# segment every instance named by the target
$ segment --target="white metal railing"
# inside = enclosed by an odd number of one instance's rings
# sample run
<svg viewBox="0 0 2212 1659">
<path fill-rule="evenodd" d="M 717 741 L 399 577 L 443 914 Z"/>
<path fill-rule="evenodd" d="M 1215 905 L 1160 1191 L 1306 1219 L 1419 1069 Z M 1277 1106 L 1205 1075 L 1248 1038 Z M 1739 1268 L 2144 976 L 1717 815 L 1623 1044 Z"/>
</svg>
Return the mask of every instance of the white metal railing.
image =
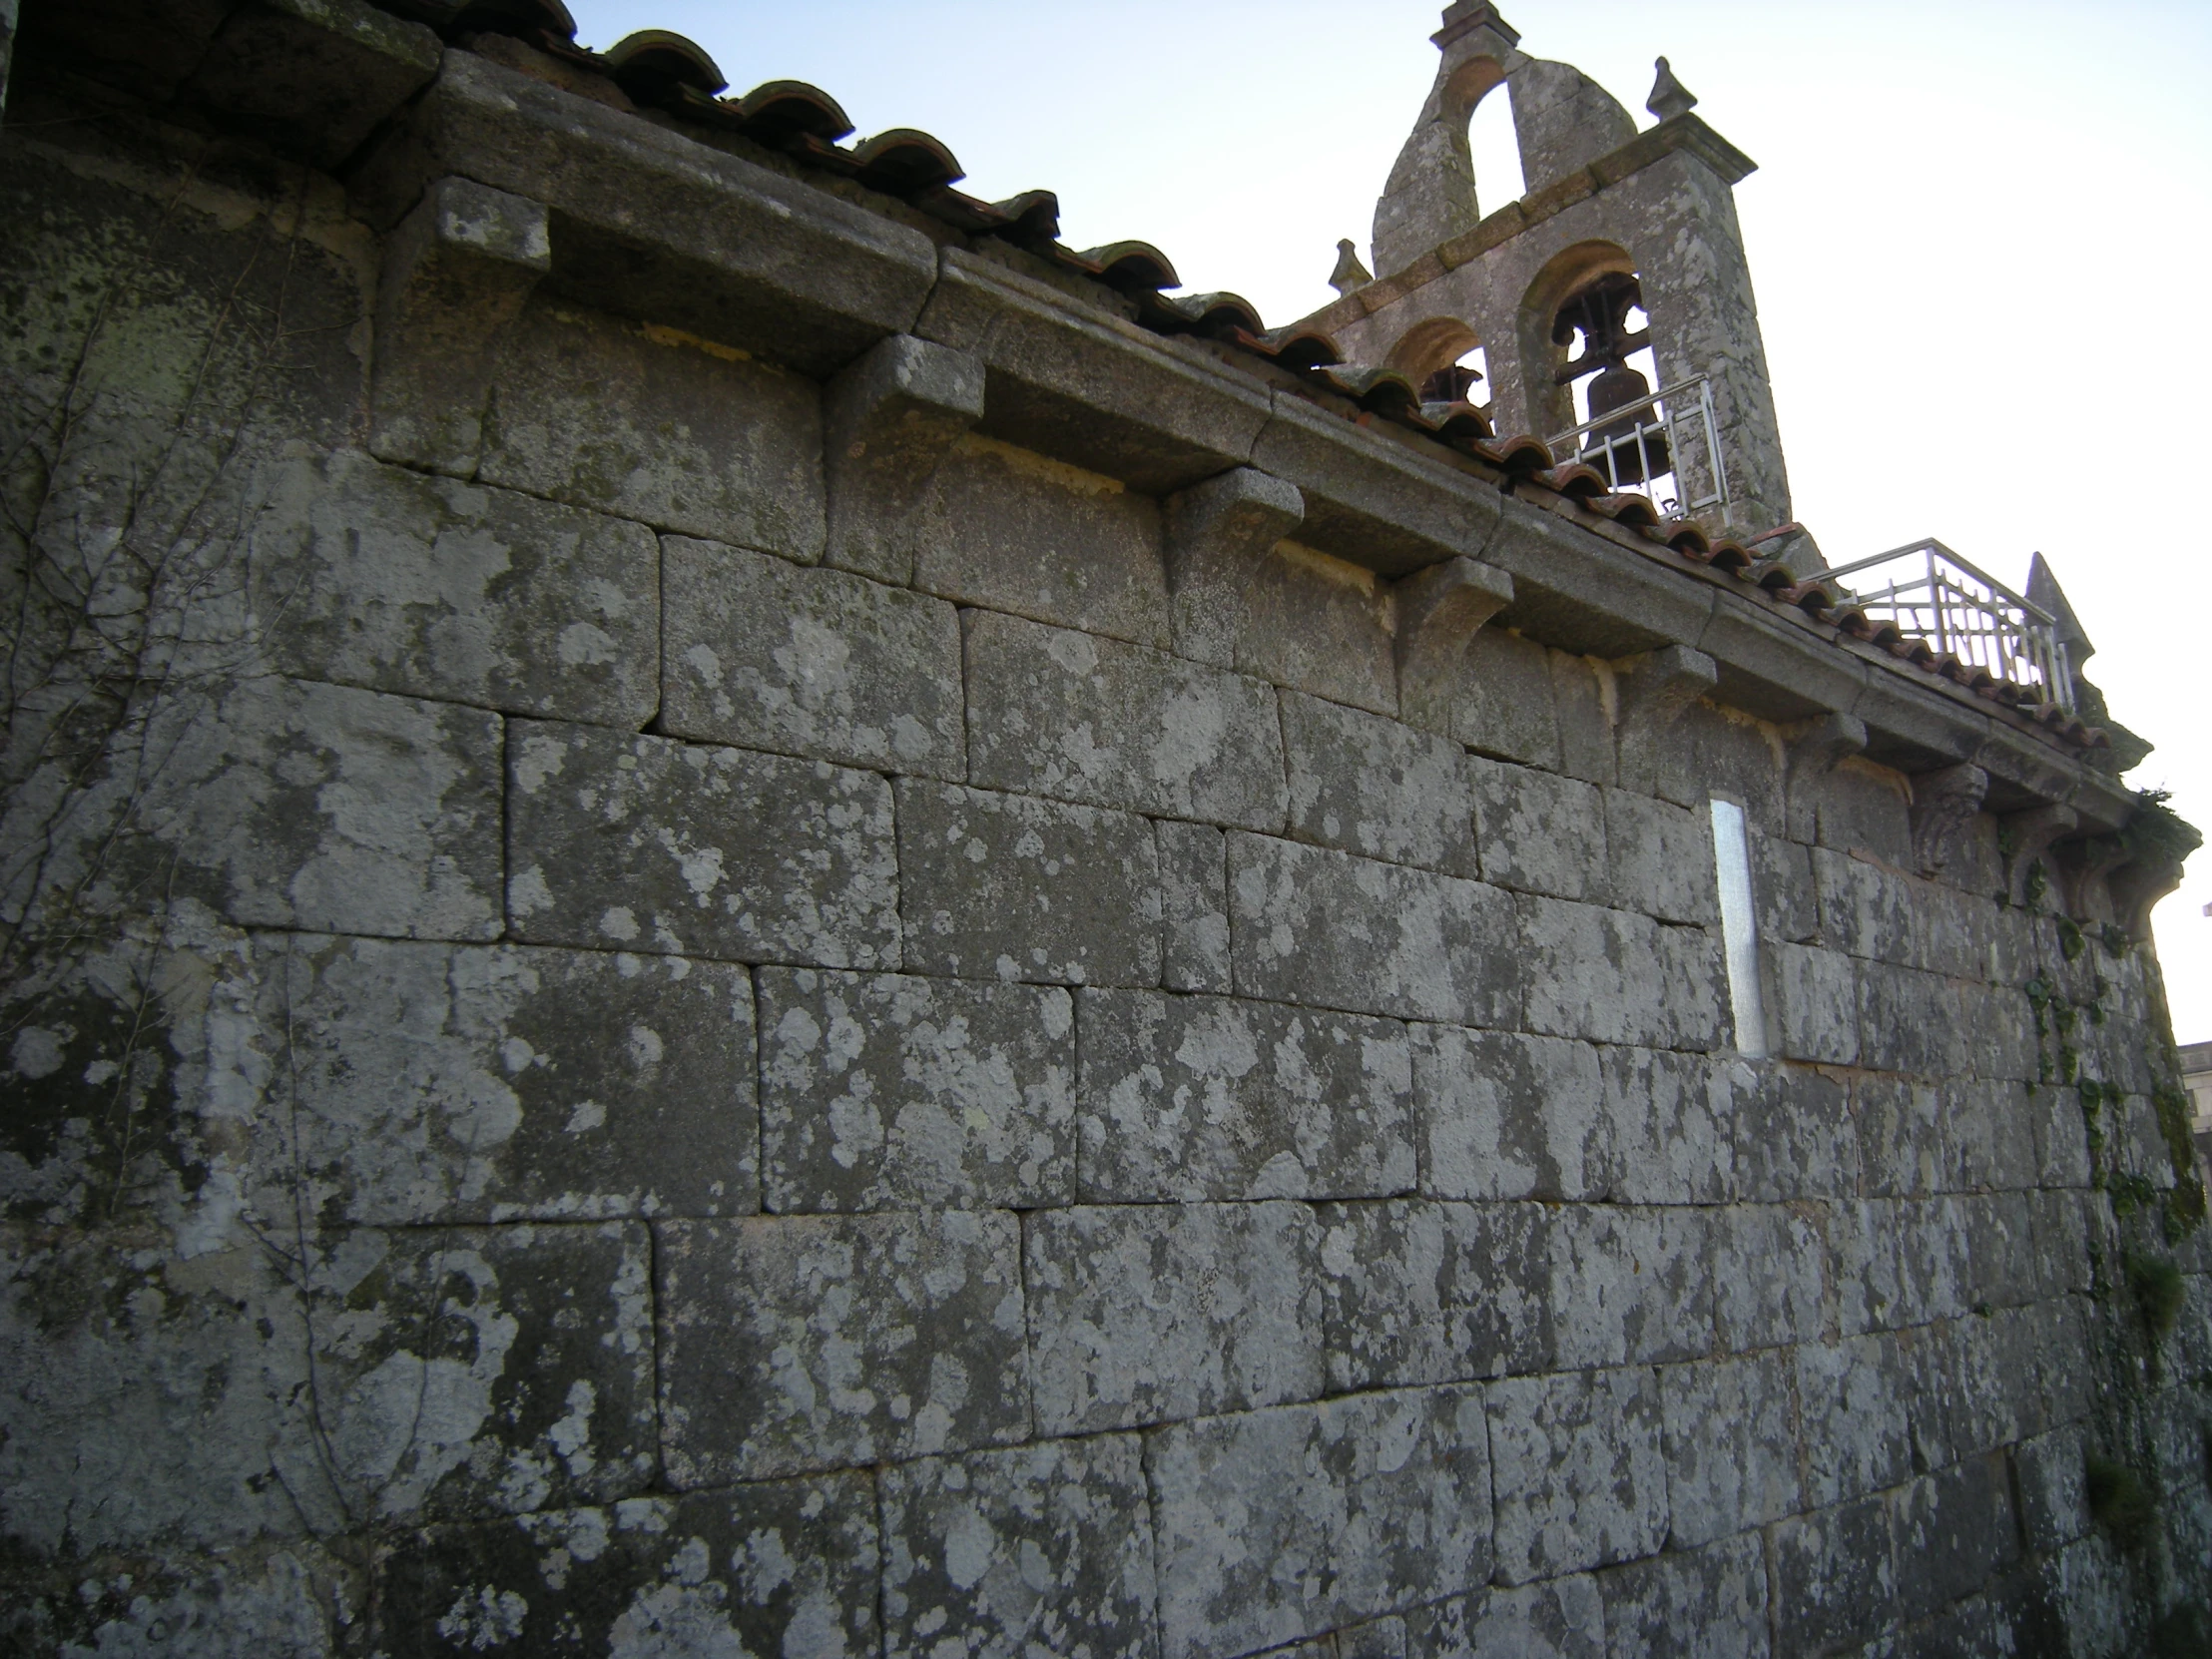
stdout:
<svg viewBox="0 0 2212 1659">
<path fill-rule="evenodd" d="M 1556 463 L 1579 461 L 1606 475 L 1612 493 L 1644 493 L 1667 518 L 1728 504 L 1731 494 L 1708 377 L 1700 374 L 1658 389 L 1643 403 L 1608 413 L 1547 440 Z M 1685 500 L 1682 440 L 1686 432 L 1700 438 L 1712 488 L 1698 498 Z M 1666 465 L 1654 472 L 1653 439 L 1664 436 Z M 1599 428 L 1618 429 L 1625 420 L 1629 428 L 1598 437 Z"/>
<path fill-rule="evenodd" d="M 2074 712 L 2073 682 L 2065 646 L 2057 635 L 2055 618 L 1931 537 L 1890 551 L 1807 575 L 1802 579 L 1842 584 L 1843 577 L 1862 577 L 1861 583 L 1845 589 L 1871 619 L 1893 621 L 1902 633 L 1926 639 L 1936 652 L 1987 670 L 1994 678 L 2037 692 L 2070 714 Z M 1875 587 L 1864 580 L 1869 572 L 1888 579 Z"/>
</svg>

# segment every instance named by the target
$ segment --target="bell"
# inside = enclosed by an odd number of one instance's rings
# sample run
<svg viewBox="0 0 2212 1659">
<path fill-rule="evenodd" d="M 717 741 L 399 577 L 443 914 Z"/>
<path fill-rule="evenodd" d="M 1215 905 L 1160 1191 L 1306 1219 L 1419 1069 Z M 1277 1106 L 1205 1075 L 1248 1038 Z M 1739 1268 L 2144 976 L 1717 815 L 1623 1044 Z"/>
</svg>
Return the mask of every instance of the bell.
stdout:
<svg viewBox="0 0 2212 1659">
<path fill-rule="evenodd" d="M 1650 385 L 1642 373 L 1615 360 L 1598 372 L 1588 387 L 1588 404 L 1591 422 L 1600 422 L 1586 437 L 1578 458 L 1621 485 L 1639 483 L 1673 471 L 1664 426 L 1652 400 Z M 1639 423 L 1645 428 L 1639 438 L 1636 433 Z"/>
</svg>

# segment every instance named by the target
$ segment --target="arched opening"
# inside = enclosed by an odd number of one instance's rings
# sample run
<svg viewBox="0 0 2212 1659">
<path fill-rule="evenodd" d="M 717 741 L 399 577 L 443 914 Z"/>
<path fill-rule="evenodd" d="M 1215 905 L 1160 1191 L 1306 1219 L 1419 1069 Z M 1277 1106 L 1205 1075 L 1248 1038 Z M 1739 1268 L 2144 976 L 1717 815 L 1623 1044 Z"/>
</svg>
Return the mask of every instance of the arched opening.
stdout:
<svg viewBox="0 0 2212 1659">
<path fill-rule="evenodd" d="M 1418 385 L 1422 402 L 1465 402 L 1485 411 L 1490 402 L 1485 355 L 1475 331 L 1460 318 L 1437 315 L 1415 323 L 1404 332 L 1385 354 L 1384 365 L 1405 374 Z"/>
<path fill-rule="evenodd" d="M 1527 291 L 1519 319 L 1530 376 L 1529 406 L 1547 422 L 1555 454 L 1596 467 L 1614 488 L 1644 491 L 1666 510 L 1682 509 L 1667 407 L 1653 397 L 1662 388 L 1640 281 L 1632 257 L 1617 245 L 1592 242 L 1565 251 L 1548 264 Z"/>
<path fill-rule="evenodd" d="M 1468 138 L 1472 170 L 1480 200 L 1492 211 L 1518 200 L 1527 192 L 1510 84 L 1502 82 L 1474 105 L 1469 122 Z"/>
</svg>

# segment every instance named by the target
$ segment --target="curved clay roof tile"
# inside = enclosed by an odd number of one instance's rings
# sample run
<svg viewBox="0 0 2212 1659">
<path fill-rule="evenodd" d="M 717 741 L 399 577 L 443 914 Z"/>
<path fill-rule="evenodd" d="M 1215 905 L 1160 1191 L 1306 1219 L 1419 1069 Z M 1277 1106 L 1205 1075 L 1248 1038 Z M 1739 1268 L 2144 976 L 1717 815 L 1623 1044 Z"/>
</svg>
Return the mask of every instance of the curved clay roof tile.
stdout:
<svg viewBox="0 0 2212 1659">
<path fill-rule="evenodd" d="M 852 157 L 864 184 L 890 195 L 903 196 L 954 183 L 965 175 L 949 149 L 932 135 L 913 129 L 891 129 L 862 141 Z"/>
<path fill-rule="evenodd" d="M 729 104 L 759 135 L 768 138 L 800 133 L 828 144 L 849 137 L 854 128 L 839 104 L 827 93 L 808 83 L 789 79 L 766 82 Z"/>
<path fill-rule="evenodd" d="M 1141 241 L 1126 240 L 1079 252 L 1078 258 L 1116 285 L 1156 290 L 1181 286 L 1181 280 L 1170 261 L 1154 246 Z"/>
<path fill-rule="evenodd" d="M 724 91 L 729 83 L 710 56 L 689 38 L 664 30 L 642 30 L 624 37 L 602 54 L 612 76 L 623 89 L 639 102 L 652 102 L 654 92 L 670 84 L 681 84 L 711 97 Z"/>
</svg>

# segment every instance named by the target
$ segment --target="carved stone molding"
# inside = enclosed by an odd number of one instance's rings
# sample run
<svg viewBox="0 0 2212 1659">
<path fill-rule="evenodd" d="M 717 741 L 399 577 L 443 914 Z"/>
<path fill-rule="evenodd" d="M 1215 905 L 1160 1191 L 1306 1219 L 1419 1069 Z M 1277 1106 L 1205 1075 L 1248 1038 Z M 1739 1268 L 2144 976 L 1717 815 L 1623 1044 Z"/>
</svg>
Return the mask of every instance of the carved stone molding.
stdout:
<svg viewBox="0 0 2212 1659">
<path fill-rule="evenodd" d="M 2016 904 L 2025 902 L 2028 872 L 2053 842 L 2075 831 L 2079 827 L 2079 815 L 2074 809 L 2063 804 L 2052 804 L 2005 816 L 2000 825 L 2011 844 L 2006 874 L 2008 897 Z"/>
<path fill-rule="evenodd" d="M 377 300 L 368 447 L 380 459 L 459 477 L 473 476 L 480 455 L 482 424 L 499 337 L 552 265 L 548 209 L 538 202 L 459 178 L 436 180 L 388 240 Z"/>
<path fill-rule="evenodd" d="M 1425 569 L 1394 583 L 1395 625 L 1395 662 L 1401 720 L 1443 736 L 1450 736 L 1455 678 L 1472 637 L 1485 623 L 1513 601 L 1514 589 L 1510 575 L 1462 555 Z"/>
<path fill-rule="evenodd" d="M 1988 774 L 1976 765 L 1961 764 L 1913 777 L 1914 802 L 1911 817 L 1915 862 L 1921 872 L 1934 877 L 1943 872 L 1956 850 L 1958 840 L 1979 810 L 1988 788 Z"/>
<path fill-rule="evenodd" d="M 1246 620 L 1249 586 L 1263 558 L 1304 521 L 1305 501 L 1297 487 L 1257 468 L 1239 467 L 1172 495 L 1163 504 L 1165 558 L 1174 638 L 1178 653 L 1220 667 L 1234 667 L 1235 644 Z"/>
<path fill-rule="evenodd" d="M 1810 723 L 1790 744 L 1786 786 L 1787 832 L 1792 839 L 1809 843 L 1817 838 L 1818 786 L 1843 759 L 1863 753 L 1871 740 L 1866 722 L 1848 714 L 1831 714 Z"/>
<path fill-rule="evenodd" d="M 901 585 L 911 579 L 914 555 L 912 528 L 932 476 L 956 442 L 983 414 L 986 373 L 982 361 L 969 353 L 904 333 L 885 337 L 830 381 L 824 392 L 824 437 L 828 512 L 826 563 Z"/>
<path fill-rule="evenodd" d="M 1711 656 L 1686 646 L 1671 645 L 1644 658 L 1618 679 L 1617 774 L 1621 787 L 1647 794 L 1657 793 L 1661 739 L 1693 701 L 1716 688 L 1718 668 Z"/>
</svg>

